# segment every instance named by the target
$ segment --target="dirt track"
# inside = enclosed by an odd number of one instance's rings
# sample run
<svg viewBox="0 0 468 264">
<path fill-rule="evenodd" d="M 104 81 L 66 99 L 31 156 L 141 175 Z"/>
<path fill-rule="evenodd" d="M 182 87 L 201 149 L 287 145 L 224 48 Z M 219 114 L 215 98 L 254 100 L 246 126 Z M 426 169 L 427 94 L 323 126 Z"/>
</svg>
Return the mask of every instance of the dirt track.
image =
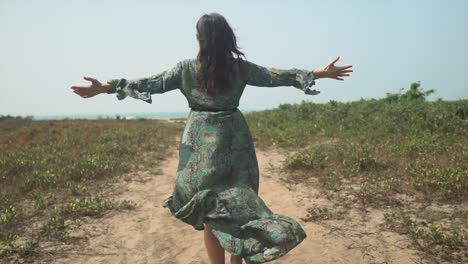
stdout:
<svg viewBox="0 0 468 264">
<path fill-rule="evenodd" d="M 127 199 L 136 202 L 137 206 L 135 210 L 124 212 L 120 211 L 112 212 L 99 219 L 85 219 L 74 236 L 86 238 L 81 241 L 54 249 L 63 251 L 63 254 L 55 254 L 46 259 L 48 263 L 166 263 L 194 264 L 209 263 L 203 244 L 202 233 L 172 217 L 167 209 L 161 206 L 162 201 L 171 194 L 178 163 L 177 149 L 173 148 L 171 155 L 161 165 L 162 173 L 156 173 L 143 169 L 125 177 L 114 185 L 113 194 L 116 200 Z M 422 263 L 414 251 L 407 248 L 409 242 L 405 237 L 389 232 L 378 232 L 378 225 L 383 222 L 383 211 L 369 211 L 365 214 L 357 210 L 351 210 L 349 219 L 343 220 L 336 220 L 320 223 L 304 222 L 300 219 L 305 216 L 307 208 L 313 206 L 334 206 L 318 190 L 298 185 L 292 186 L 282 180 L 283 176 L 271 167 L 279 165 L 284 156 L 276 151 L 257 151 L 260 168 L 260 194 L 270 208 L 276 213 L 288 215 L 298 220 L 304 228 L 308 236 L 304 241 L 284 257 L 271 263 L 319 263 L 323 264 L 330 263 Z"/>
</svg>

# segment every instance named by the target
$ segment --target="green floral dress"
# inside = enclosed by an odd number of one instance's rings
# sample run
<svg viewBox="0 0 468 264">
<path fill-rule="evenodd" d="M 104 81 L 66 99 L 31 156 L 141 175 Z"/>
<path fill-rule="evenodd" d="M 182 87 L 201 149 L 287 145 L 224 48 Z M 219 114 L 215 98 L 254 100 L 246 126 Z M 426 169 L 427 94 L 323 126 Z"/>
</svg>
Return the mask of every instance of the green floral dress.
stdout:
<svg viewBox="0 0 468 264">
<path fill-rule="evenodd" d="M 180 62 L 173 68 L 151 77 L 131 80 L 115 79 L 107 81 L 111 86 L 109 93 L 115 93 L 120 101 L 128 96 L 151 103 L 151 94 L 159 94 L 179 88 L 186 98 L 191 109 L 179 146 L 179 163 L 173 193 L 163 202 L 163 206 L 169 208 L 173 216 L 192 226 L 197 230 L 203 230 L 205 225 L 210 227 L 223 248 L 232 254 L 241 256 L 247 263 L 260 263 L 274 260 L 285 254 L 301 242 L 307 236 L 299 223 L 289 217 L 273 213 L 258 195 L 259 183 L 259 170 L 253 140 L 243 115 L 238 109 L 239 101 L 246 85 L 271 87 L 284 86 L 293 86 L 310 95 L 314 95 L 320 92 L 308 88 L 315 84 L 314 76 L 311 71 L 295 69 L 283 70 L 263 67 L 242 59 L 233 59 L 233 80 L 229 94 L 210 96 L 197 85 L 196 76 L 198 65 L 197 60 L 185 60 Z"/>
</svg>

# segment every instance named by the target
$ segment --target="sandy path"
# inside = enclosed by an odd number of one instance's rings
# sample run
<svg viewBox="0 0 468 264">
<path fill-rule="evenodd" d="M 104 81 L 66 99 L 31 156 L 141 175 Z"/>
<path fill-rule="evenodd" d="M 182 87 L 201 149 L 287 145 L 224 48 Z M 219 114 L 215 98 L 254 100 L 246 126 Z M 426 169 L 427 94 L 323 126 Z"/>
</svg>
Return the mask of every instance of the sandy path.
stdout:
<svg viewBox="0 0 468 264">
<path fill-rule="evenodd" d="M 117 200 L 128 199 L 137 203 L 136 210 L 125 212 L 111 212 L 101 219 L 86 219 L 76 235 L 87 237 L 86 241 L 67 247 L 63 255 L 55 255 L 46 263 L 176 263 L 185 264 L 208 263 L 202 238 L 203 233 L 196 230 L 171 216 L 168 210 L 161 206 L 162 201 L 172 192 L 173 182 L 178 164 L 177 149 L 172 149 L 172 155 L 161 164 L 162 174 L 158 175 L 144 170 L 137 172 L 137 177 L 127 177 L 127 181 L 117 182 L 114 194 Z M 380 214 L 360 220 L 358 216 L 353 217 L 347 222 L 341 222 L 322 224 L 304 222 L 299 218 L 304 217 L 307 208 L 313 205 L 330 205 L 329 201 L 322 197 L 318 191 L 310 188 L 306 190 L 300 186 L 291 187 L 281 181 L 282 176 L 270 168 L 272 163 L 276 167 L 285 156 L 273 151 L 264 152 L 257 150 L 261 174 L 260 195 L 274 212 L 290 216 L 300 221 L 308 236 L 302 243 L 281 259 L 270 263 L 420 263 L 412 251 L 405 248 L 405 244 L 395 244 L 405 238 L 389 233 L 379 233 L 375 230 Z M 347 226 L 346 230 L 340 229 L 340 226 Z"/>
</svg>

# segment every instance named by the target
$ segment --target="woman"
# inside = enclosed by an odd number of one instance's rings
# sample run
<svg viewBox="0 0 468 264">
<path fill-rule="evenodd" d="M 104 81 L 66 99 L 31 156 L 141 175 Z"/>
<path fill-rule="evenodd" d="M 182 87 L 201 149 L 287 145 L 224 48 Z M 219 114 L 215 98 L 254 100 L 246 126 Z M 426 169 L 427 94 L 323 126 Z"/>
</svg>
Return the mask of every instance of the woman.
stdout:
<svg viewBox="0 0 468 264">
<path fill-rule="evenodd" d="M 92 83 L 88 86 L 72 86 L 73 91 L 85 99 L 101 93 L 116 94 L 118 99 L 122 100 L 128 96 L 151 103 L 151 94 L 159 94 L 179 88 L 188 101 L 191 110 L 179 146 L 179 163 L 173 193 L 164 201 L 163 206 L 169 208 L 172 215 L 199 230 L 204 230 L 205 243 L 211 263 L 224 263 L 224 251 L 231 253 L 231 263 L 242 263 L 242 258 L 248 263 L 261 263 L 276 259 L 285 254 L 301 242 L 306 236 L 300 225 L 294 220 L 286 216 L 273 213 L 258 195 L 259 179 L 259 171 L 253 141 L 245 120 L 238 108 L 239 100 L 246 85 L 271 87 L 284 86 L 293 86 L 310 95 L 314 95 L 320 92 L 308 88 L 315 84 L 315 79 L 330 78 L 341 80 L 351 72 L 351 65 L 340 67 L 334 65 L 339 56 L 322 69 L 310 71 L 295 69 L 284 70 L 262 67 L 241 58 L 245 55 L 238 48 L 235 35 L 224 17 L 216 13 L 201 16 L 196 26 L 198 43 L 200 47 L 197 58 L 181 61 L 173 68 L 151 77 L 131 80 L 121 79 L 113 79 L 104 84 L 90 77 L 84 78 Z"/>
</svg>

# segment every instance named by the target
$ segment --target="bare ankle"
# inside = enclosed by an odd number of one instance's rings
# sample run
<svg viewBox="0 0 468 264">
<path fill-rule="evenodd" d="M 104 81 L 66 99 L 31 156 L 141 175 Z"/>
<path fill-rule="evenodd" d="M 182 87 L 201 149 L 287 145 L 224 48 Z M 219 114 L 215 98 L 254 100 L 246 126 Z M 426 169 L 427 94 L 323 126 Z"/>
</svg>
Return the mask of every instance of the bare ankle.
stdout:
<svg viewBox="0 0 468 264">
<path fill-rule="evenodd" d="M 242 264 L 242 258 L 239 256 L 235 255 L 231 255 L 231 264 Z"/>
</svg>

